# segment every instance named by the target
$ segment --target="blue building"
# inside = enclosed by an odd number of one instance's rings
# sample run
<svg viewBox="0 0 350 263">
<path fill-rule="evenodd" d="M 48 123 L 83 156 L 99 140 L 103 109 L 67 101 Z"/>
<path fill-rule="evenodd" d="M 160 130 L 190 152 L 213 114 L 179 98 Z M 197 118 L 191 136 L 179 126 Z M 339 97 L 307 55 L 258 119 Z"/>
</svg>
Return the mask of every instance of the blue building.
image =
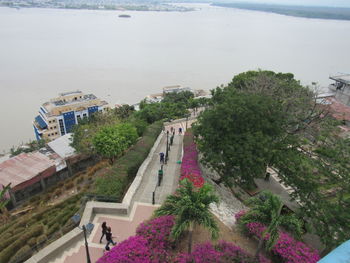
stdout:
<svg viewBox="0 0 350 263">
<path fill-rule="evenodd" d="M 87 118 L 96 112 L 101 112 L 106 111 L 109 107 L 106 101 L 101 100 L 92 94 L 84 94 L 80 91 L 73 91 L 59 94 L 59 97 L 52 99 L 41 106 L 39 110 L 39 114 L 35 117 L 33 124 L 35 135 L 38 140 L 43 139 L 47 141 L 50 141 L 71 132 L 74 125 L 78 123 L 82 119 Z"/>
</svg>

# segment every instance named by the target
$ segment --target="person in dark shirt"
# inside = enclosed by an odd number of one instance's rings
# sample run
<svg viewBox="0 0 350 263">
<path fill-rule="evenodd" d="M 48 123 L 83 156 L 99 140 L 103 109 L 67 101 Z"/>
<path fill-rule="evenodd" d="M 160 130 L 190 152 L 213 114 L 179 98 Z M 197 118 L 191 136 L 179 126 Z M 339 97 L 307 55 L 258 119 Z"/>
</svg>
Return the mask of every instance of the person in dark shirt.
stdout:
<svg viewBox="0 0 350 263">
<path fill-rule="evenodd" d="M 160 154 L 159 152 L 160 158 L 160 163 L 163 164 L 164 164 L 164 154 L 162 151 Z"/>
<path fill-rule="evenodd" d="M 106 237 L 107 241 L 107 243 L 105 247 L 105 250 L 109 251 L 110 250 L 109 245 L 110 244 L 116 245 L 116 244 L 113 240 L 112 232 L 111 231 L 111 227 L 107 227 Z"/>
<path fill-rule="evenodd" d="M 107 231 L 107 227 L 106 222 L 103 222 L 101 228 L 102 226 L 102 235 L 100 239 L 100 243 L 102 243 L 102 239 L 105 235 Z"/>
</svg>

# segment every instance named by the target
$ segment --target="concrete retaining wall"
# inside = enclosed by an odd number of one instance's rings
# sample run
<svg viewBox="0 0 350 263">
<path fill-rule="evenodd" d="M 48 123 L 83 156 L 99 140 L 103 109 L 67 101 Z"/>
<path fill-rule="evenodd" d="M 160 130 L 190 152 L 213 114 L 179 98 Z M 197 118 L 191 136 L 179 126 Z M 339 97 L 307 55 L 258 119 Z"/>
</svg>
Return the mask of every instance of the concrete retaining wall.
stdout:
<svg viewBox="0 0 350 263">
<path fill-rule="evenodd" d="M 158 137 L 150 151 L 147 157 L 139 168 L 139 169 L 133 182 L 129 188 L 123 199 L 122 204 L 127 205 L 130 210 L 130 208 L 131 202 L 142 181 L 143 176 L 150 163 L 152 159 L 152 157 L 160 142 L 165 133 L 161 132 Z"/>
</svg>

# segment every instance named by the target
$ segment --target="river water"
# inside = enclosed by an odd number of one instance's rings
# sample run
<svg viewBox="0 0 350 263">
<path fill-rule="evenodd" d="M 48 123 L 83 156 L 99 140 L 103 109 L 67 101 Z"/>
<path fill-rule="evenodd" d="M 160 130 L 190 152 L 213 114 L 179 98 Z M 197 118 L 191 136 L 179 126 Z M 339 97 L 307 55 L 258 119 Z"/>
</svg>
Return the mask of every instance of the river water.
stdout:
<svg viewBox="0 0 350 263">
<path fill-rule="evenodd" d="M 350 41 L 350 21 L 343 21 L 297 18 L 268 13 L 223 8 L 197 4 L 200 10 L 191 12 L 127 12 L 132 18 L 118 18 L 122 12 L 111 11 L 37 9 L 20 9 L 0 8 L 0 119 L 1 123 L 0 152 L 33 138 L 32 120 L 36 115 L 40 105 L 61 92 L 79 89 L 87 93 L 93 93 L 111 103 L 136 103 L 148 94 L 160 92 L 163 86 L 179 84 L 197 89 L 212 89 L 219 85 L 228 83 L 236 73 L 258 68 L 284 72 L 291 72 L 306 85 L 316 81 L 322 86 L 327 86 L 329 74 L 340 72 L 350 73 L 350 57 L 349 53 Z"/>
</svg>

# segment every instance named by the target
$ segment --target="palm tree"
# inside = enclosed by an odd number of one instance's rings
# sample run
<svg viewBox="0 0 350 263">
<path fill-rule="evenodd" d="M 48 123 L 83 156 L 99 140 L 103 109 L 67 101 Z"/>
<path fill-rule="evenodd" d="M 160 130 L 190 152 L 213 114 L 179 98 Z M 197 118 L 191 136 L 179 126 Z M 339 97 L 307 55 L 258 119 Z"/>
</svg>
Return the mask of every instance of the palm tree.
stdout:
<svg viewBox="0 0 350 263">
<path fill-rule="evenodd" d="M 189 231 L 188 253 L 191 253 L 192 249 L 192 234 L 195 225 L 201 225 L 207 228 L 211 233 L 212 239 L 217 239 L 219 230 L 213 216 L 209 210 L 209 205 L 214 202 L 218 203 L 218 197 L 213 192 L 212 186 L 206 183 L 200 188 L 195 188 L 189 180 L 185 179 L 180 182 L 180 186 L 173 195 L 168 196 L 163 205 L 155 211 L 155 216 L 170 215 L 175 215 L 175 224 L 172 230 L 171 234 L 174 239 L 178 239 L 183 232 L 187 230 Z"/>
<path fill-rule="evenodd" d="M 1 190 L 0 191 L 0 212 L 2 212 L 2 210 L 6 205 L 9 201 L 9 200 L 4 199 L 5 194 L 10 188 L 10 184 L 12 183 L 10 183 Z"/>
<path fill-rule="evenodd" d="M 8 212 L 6 208 L 7 203 L 11 200 L 9 200 L 4 198 L 5 194 L 10 188 L 11 183 L 8 184 L 8 185 L 4 187 L 1 185 L 0 185 L 2 188 L 0 191 L 0 222 L 5 222 L 8 218 L 9 217 Z"/>
<path fill-rule="evenodd" d="M 246 215 L 243 216 L 241 222 L 242 224 L 246 224 L 250 222 L 259 222 L 267 225 L 266 230 L 262 233 L 255 256 L 258 257 L 261 250 L 263 246 L 264 238 L 269 234 L 269 238 L 265 246 L 268 251 L 272 249 L 279 237 L 279 227 L 282 226 L 291 232 L 295 237 L 300 238 L 302 234 L 302 222 L 294 215 L 281 215 L 283 204 L 279 197 L 275 195 L 268 191 L 264 191 L 256 197 L 252 198 L 246 203 L 253 206 Z"/>
</svg>

